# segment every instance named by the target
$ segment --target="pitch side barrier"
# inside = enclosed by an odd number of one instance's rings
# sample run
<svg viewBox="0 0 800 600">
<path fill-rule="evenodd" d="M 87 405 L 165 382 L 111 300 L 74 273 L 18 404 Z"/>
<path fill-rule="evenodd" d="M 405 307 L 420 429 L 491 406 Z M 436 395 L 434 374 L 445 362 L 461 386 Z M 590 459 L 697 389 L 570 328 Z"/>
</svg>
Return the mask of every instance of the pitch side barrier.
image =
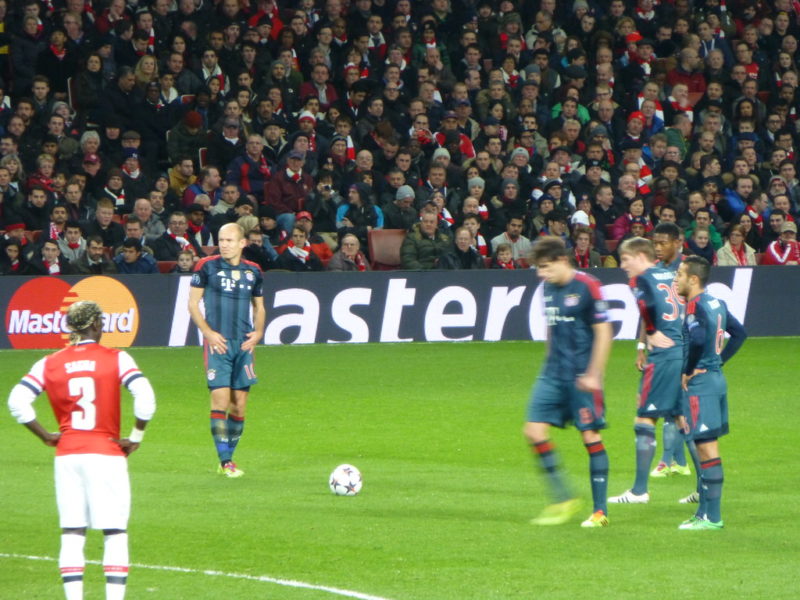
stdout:
<svg viewBox="0 0 800 600">
<path fill-rule="evenodd" d="M 441 341 L 543 340 L 545 332 L 541 285 L 534 271 L 455 271 L 340 273 L 266 273 L 264 288 L 267 322 L 263 343 L 272 345 L 283 344 Z M 70 303 L 83 299 L 97 300 L 105 310 L 105 342 L 116 347 L 199 345 L 198 331 L 191 323 L 187 307 L 191 277 L 176 275 L 131 276 L 51 277 L 5 277 L 0 280 L 0 310 L 4 316 L 0 348 L 59 348 L 66 343 L 64 312 Z M 713 268 L 709 291 L 724 300 L 753 336 L 799 336 L 800 328 L 797 307 L 800 300 L 800 268 L 787 267 Z M 635 339 L 638 315 L 625 275 L 620 269 L 598 269 L 590 271 L 602 284 L 617 339 Z"/>
</svg>

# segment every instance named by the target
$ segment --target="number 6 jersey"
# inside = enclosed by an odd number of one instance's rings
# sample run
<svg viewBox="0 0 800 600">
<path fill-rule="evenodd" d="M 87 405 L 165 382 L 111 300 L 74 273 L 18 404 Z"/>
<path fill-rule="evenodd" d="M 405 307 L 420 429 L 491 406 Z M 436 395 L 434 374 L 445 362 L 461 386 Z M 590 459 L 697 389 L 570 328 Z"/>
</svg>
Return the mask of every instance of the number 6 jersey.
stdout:
<svg viewBox="0 0 800 600">
<path fill-rule="evenodd" d="M 56 456 L 72 454 L 95 454 L 125 456 L 120 447 L 113 439 L 120 439 L 120 384 L 127 386 L 143 376 L 132 357 L 124 351 L 108 348 L 89 340 L 63 349 L 36 362 L 19 383 L 38 395 L 45 390 L 59 426 L 61 437 L 56 448 Z M 32 420 L 24 414 L 18 420 L 25 422 Z"/>
</svg>

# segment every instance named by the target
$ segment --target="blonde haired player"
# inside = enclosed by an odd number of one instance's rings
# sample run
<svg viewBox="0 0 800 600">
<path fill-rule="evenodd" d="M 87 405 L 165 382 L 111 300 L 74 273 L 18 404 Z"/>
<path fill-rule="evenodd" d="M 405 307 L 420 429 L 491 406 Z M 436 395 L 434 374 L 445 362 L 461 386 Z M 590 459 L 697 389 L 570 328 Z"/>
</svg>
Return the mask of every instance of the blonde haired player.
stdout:
<svg viewBox="0 0 800 600">
<path fill-rule="evenodd" d="M 38 361 L 11 391 L 8 402 L 12 416 L 49 446 L 56 448 L 55 467 L 56 496 L 62 530 L 59 563 L 66 600 L 83 599 L 84 548 L 87 528 L 100 529 L 104 534 L 104 566 L 107 600 L 121 600 L 125 594 L 129 563 L 127 529 L 130 507 L 130 488 L 126 458 L 139 447 L 147 424 L 154 414 L 156 406 L 153 389 L 130 355 L 123 351 L 105 347 L 99 344 L 103 329 L 103 311 L 94 301 L 79 301 L 70 306 L 67 315 L 67 325 L 71 332 L 71 345 Z M 128 438 L 120 438 L 120 384 L 125 385 L 133 396 L 136 423 Z M 47 394 L 59 427 L 59 433 L 50 433 L 37 421 L 33 403 L 44 390 Z"/>
</svg>

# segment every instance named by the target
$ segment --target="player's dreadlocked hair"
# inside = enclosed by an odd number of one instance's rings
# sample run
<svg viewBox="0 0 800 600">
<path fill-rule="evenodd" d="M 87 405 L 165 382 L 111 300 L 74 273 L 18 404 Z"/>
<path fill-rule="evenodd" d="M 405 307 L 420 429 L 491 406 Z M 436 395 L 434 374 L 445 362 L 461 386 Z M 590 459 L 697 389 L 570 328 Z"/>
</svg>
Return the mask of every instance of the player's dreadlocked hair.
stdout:
<svg viewBox="0 0 800 600">
<path fill-rule="evenodd" d="M 67 313 L 67 326 L 71 331 L 69 338 L 70 344 L 76 344 L 80 339 L 80 333 L 88 329 L 98 318 L 102 318 L 103 313 L 101 307 L 96 303 L 92 301 L 79 301 L 70 306 Z"/>
</svg>

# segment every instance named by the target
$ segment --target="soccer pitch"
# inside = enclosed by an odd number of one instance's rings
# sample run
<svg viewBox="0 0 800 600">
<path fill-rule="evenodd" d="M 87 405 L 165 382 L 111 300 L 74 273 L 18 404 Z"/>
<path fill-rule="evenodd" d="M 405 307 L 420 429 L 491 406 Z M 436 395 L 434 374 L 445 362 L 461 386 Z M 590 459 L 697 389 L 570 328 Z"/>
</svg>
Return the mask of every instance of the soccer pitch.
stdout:
<svg viewBox="0 0 800 600">
<path fill-rule="evenodd" d="M 587 457 L 574 428 L 553 435 L 574 486 L 587 501 L 586 509 L 569 525 L 546 528 L 527 523 L 548 501 L 543 481 L 520 431 L 529 392 L 545 351 L 543 343 L 491 343 L 258 347 L 256 367 L 261 383 L 253 388 L 244 435 L 234 458 L 247 476 L 232 480 L 215 475 L 216 458 L 209 430 L 209 411 L 200 348 L 129 350 L 156 389 L 159 406 L 141 448 L 130 459 L 134 506 L 129 528 L 132 564 L 127 598 L 168 600 L 333 599 L 344 597 L 401 600 L 579 599 L 798 598 L 798 519 L 796 460 L 800 338 L 749 339 L 727 368 L 732 433 L 720 442 L 725 472 L 723 511 L 726 528 L 720 532 L 677 531 L 676 526 L 693 512 L 676 501 L 693 490 L 693 476 L 651 480 L 649 505 L 610 505 L 610 528 L 584 531 L 578 523 L 590 513 Z M 62 598 L 57 565 L 59 534 L 52 479 L 52 451 L 11 419 L 4 407 L 0 436 L 4 466 L 0 478 L 0 598 Z M 603 433 L 611 462 L 609 494 L 618 494 L 631 486 L 634 467 L 632 423 L 638 379 L 633 342 L 616 342 L 605 380 L 609 429 Z M 357 497 L 336 497 L 327 489 L 327 476 L 337 464 L 354 463 L 364 473 L 364 489 Z M 1 351 L 0 389 L 5 399 L 12 386 L 44 352 Z M 104 599 L 102 568 L 92 563 L 86 569 L 86 599 Z M 87 559 L 102 559 L 102 534 L 92 531 L 87 541 Z M 35 404 L 39 418 L 52 427 L 52 416 L 44 395 Z M 126 394 L 123 434 L 131 429 L 132 411 Z"/>
</svg>

